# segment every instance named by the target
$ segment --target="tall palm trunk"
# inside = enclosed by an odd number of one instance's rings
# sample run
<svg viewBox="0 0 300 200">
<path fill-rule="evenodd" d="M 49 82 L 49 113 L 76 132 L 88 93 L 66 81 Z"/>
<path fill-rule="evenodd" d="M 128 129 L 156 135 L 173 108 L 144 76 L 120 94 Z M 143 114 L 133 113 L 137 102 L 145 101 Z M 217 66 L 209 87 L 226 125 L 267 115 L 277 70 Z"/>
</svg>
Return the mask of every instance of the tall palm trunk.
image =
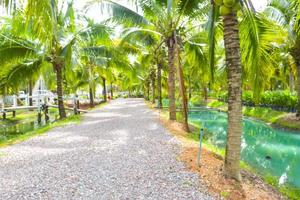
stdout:
<svg viewBox="0 0 300 200">
<path fill-rule="evenodd" d="M 158 96 L 158 108 L 161 109 L 162 107 L 162 93 L 161 88 L 162 90 L 161 79 L 161 70 L 162 66 L 160 62 L 158 60 L 157 69 L 157 88 L 158 92 L 157 90 Z"/>
<path fill-rule="evenodd" d="M 208 93 L 207 89 L 208 89 L 206 84 L 205 83 L 203 87 L 203 91 L 204 101 L 205 105 L 207 105 L 208 99 Z"/>
<path fill-rule="evenodd" d="M 93 73 L 93 69 L 91 65 L 88 66 L 89 72 L 89 93 L 90 107 L 94 107 L 95 103 L 94 105 L 94 80 Z"/>
<path fill-rule="evenodd" d="M 176 36 L 175 35 L 176 52 L 178 64 L 178 75 L 179 81 L 180 93 L 182 101 L 182 112 L 184 120 L 184 127 L 185 131 L 190 132 L 188 122 L 188 103 L 186 94 L 186 90 L 184 81 L 184 77 L 183 70 L 180 58 L 180 47 L 178 44 Z"/>
<path fill-rule="evenodd" d="M 240 61 L 241 60 L 240 49 L 238 23 L 236 12 L 233 12 L 223 17 L 224 33 L 224 38 L 226 58 L 226 62 L 228 74 L 228 122 L 227 141 L 225 159 L 225 175 L 230 178 L 233 178 L 237 180 L 241 180 L 240 171 L 240 157 L 241 145 L 242 123 L 242 107 L 241 98 L 242 94 L 241 85 L 241 75 L 242 69 Z"/>
<path fill-rule="evenodd" d="M 107 95 L 106 84 L 106 80 L 103 76 L 102 78 L 103 84 L 103 96 L 105 103 L 107 100 Z"/>
<path fill-rule="evenodd" d="M 89 86 L 89 95 L 90 103 L 90 107 L 94 107 L 95 103 L 94 105 L 94 95 L 93 88 L 90 84 Z"/>
<path fill-rule="evenodd" d="M 192 92 L 191 79 L 190 74 L 189 72 L 188 79 L 188 96 L 190 100 L 192 97 Z"/>
<path fill-rule="evenodd" d="M 62 77 L 62 65 L 57 63 L 54 63 L 54 65 L 56 73 L 57 88 L 58 102 L 58 106 L 60 119 L 62 119 L 66 118 L 66 114 L 63 100 L 63 96 Z"/>
<path fill-rule="evenodd" d="M 290 92 L 293 93 L 294 91 L 295 82 L 293 73 L 291 72 L 293 71 L 290 71 L 289 76 L 289 84 Z"/>
<path fill-rule="evenodd" d="M 298 99 L 297 110 L 296 116 L 299 117 L 300 117 L 300 38 L 299 36 L 296 40 L 296 44 L 295 45 L 291 50 L 291 54 L 293 57 L 295 61 L 297 72 L 297 95 Z"/>
<path fill-rule="evenodd" d="M 168 89 L 169 107 L 169 119 L 172 120 L 176 120 L 176 113 L 175 94 L 175 67 L 174 63 L 175 53 L 175 34 L 173 33 L 171 37 L 169 37 L 167 41 L 168 53 L 168 62 L 169 66 L 168 79 Z"/>
<path fill-rule="evenodd" d="M 29 99 L 29 106 L 33 106 L 33 102 L 32 98 L 33 92 L 33 83 L 31 82 L 33 82 L 31 78 L 29 81 L 28 87 Z"/>
<path fill-rule="evenodd" d="M 145 96 L 146 100 L 150 100 L 150 85 L 149 76 L 146 81 L 145 85 L 146 89 L 145 87 L 146 91 L 146 98 Z"/>
<path fill-rule="evenodd" d="M 152 93 L 152 103 L 155 103 L 155 72 L 152 68 L 151 75 L 151 79 Z"/>
<path fill-rule="evenodd" d="M 112 90 L 110 90 L 111 94 L 111 99 L 113 99 L 113 83 L 111 81 L 110 85 L 110 89 Z"/>
</svg>

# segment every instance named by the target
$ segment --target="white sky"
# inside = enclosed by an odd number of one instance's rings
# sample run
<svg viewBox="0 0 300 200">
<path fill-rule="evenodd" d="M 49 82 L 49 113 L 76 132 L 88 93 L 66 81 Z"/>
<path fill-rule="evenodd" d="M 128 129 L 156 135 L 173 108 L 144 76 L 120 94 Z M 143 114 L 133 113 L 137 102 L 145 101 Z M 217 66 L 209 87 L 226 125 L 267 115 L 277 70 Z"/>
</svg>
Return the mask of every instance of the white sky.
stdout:
<svg viewBox="0 0 300 200">
<path fill-rule="evenodd" d="M 267 6 L 268 0 L 252 0 L 252 2 L 256 10 L 261 11 L 262 10 Z"/>
<path fill-rule="evenodd" d="M 86 14 L 87 16 L 95 20 L 96 21 L 102 21 L 103 19 L 103 15 L 100 14 L 99 6 L 94 5 Z M 267 6 L 268 0 L 252 0 L 252 2 L 254 6 L 257 11 L 261 11 L 262 10 Z M 133 10 L 135 10 L 135 6 L 131 3 L 130 2 L 129 4 L 127 0 L 116 0 L 114 1 L 125 6 Z M 81 9 L 82 9 L 87 2 L 89 2 L 89 0 L 75 0 L 74 3 L 76 8 Z"/>
<path fill-rule="evenodd" d="M 107 19 L 107 14 L 106 16 L 100 13 L 100 9 L 99 6 L 95 5 L 91 7 L 85 15 L 88 17 L 93 19 L 97 22 L 103 21 L 106 17 Z M 268 0 L 252 0 L 253 4 L 256 9 L 256 10 L 260 11 L 262 10 L 266 7 Z M 78 10 L 82 10 L 82 8 L 91 0 L 74 0 L 74 5 Z M 135 5 L 132 3 L 128 3 L 128 0 L 115 0 L 115 2 L 119 3 L 131 9 L 135 10 Z M 4 12 L 3 8 L 0 7 L 0 17 L 1 15 L 3 16 L 5 12 Z"/>
</svg>

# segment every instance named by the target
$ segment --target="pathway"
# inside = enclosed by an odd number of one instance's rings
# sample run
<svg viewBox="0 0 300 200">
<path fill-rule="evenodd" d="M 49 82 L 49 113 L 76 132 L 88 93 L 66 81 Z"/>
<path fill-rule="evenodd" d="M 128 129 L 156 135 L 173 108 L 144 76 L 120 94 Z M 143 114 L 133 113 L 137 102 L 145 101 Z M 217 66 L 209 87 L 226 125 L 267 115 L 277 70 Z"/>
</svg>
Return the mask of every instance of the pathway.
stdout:
<svg viewBox="0 0 300 200">
<path fill-rule="evenodd" d="M 186 171 L 182 163 L 176 160 L 179 149 L 177 142 L 157 121 L 157 117 L 144 103 L 143 99 L 119 99 L 104 107 L 86 114 L 82 122 L 78 125 L 71 125 L 53 129 L 46 134 L 6 148 L 0 149 L 0 199 L 121 199 L 213 199 L 206 194 L 205 189 L 201 189 L 197 175 Z"/>
</svg>

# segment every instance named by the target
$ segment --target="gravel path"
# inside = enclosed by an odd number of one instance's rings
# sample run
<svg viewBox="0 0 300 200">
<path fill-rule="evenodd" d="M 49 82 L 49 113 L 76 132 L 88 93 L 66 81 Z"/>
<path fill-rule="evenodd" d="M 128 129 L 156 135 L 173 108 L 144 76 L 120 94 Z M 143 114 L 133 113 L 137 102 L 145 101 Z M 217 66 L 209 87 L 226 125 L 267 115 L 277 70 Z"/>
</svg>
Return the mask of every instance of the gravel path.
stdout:
<svg viewBox="0 0 300 200">
<path fill-rule="evenodd" d="M 176 160 L 176 156 L 180 150 L 176 140 L 157 122 L 155 114 L 145 105 L 142 99 L 113 100 L 109 105 L 86 114 L 82 123 L 53 129 L 46 134 L 6 148 L 0 149 L 0 199 L 59 199 L 156 199 L 211 199 L 201 187 L 197 175 L 185 170 L 183 164 Z"/>
</svg>

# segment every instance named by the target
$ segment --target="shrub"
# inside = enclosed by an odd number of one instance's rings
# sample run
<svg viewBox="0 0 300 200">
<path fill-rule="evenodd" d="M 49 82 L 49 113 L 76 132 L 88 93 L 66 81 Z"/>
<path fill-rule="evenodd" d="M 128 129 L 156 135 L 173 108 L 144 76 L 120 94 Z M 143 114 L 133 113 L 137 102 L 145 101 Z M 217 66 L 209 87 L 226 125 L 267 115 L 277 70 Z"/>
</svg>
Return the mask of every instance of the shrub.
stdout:
<svg viewBox="0 0 300 200">
<path fill-rule="evenodd" d="M 297 98 L 296 94 L 293 94 L 288 91 L 279 90 L 275 91 L 265 91 L 261 96 L 261 98 L 258 104 L 255 104 L 252 91 L 243 91 L 242 99 L 243 103 L 243 105 L 250 106 L 255 106 L 255 105 L 263 107 L 267 107 L 278 110 L 283 111 L 292 111 L 292 112 L 296 110 L 297 102 Z M 227 92 L 223 92 L 219 94 L 218 99 L 218 100 L 226 102 L 228 102 L 228 94 Z"/>
</svg>

